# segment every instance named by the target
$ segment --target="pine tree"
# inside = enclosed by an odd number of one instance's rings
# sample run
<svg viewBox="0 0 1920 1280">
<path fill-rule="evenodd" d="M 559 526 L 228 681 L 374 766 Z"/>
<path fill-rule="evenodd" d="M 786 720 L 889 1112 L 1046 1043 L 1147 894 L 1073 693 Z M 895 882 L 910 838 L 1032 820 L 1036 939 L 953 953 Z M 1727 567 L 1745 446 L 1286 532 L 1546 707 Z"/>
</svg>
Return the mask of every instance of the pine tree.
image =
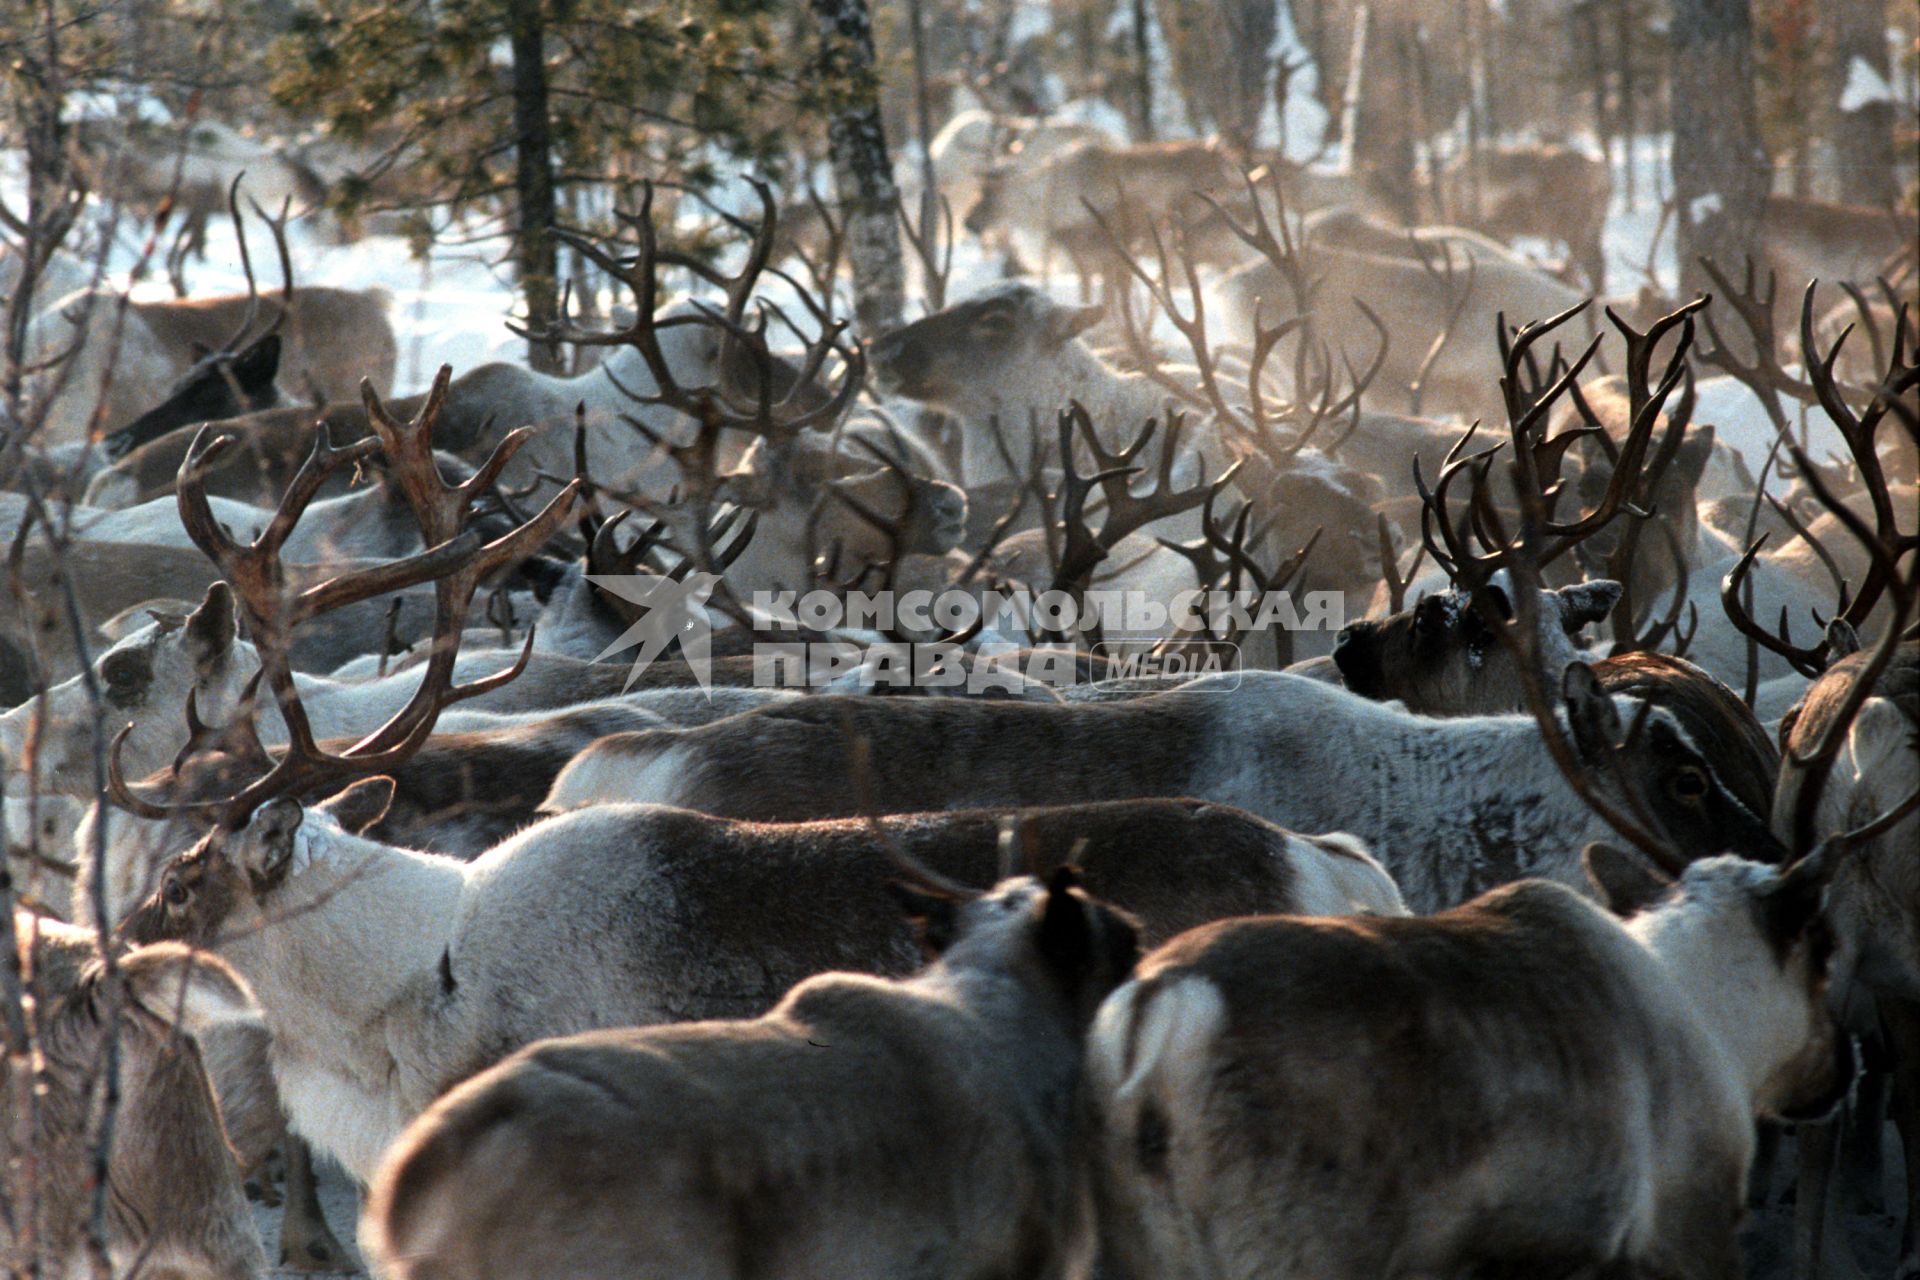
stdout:
<svg viewBox="0 0 1920 1280">
<path fill-rule="evenodd" d="M 404 209 L 419 249 L 463 219 L 477 218 L 515 234 L 514 264 L 526 320 L 536 329 L 553 317 L 557 306 L 556 210 L 572 192 L 625 192 L 642 179 L 699 191 L 741 167 L 776 175 L 789 155 L 797 62 L 785 55 L 779 0 L 691 0 L 682 6 L 637 8 L 610 0 L 303 0 L 272 56 L 274 99 L 291 113 L 318 115 L 340 140 L 375 144 L 380 160 L 330 193 L 334 212 L 346 218 L 382 209 Z M 554 367 L 554 353 L 536 347 L 529 355 L 536 367 Z"/>
</svg>

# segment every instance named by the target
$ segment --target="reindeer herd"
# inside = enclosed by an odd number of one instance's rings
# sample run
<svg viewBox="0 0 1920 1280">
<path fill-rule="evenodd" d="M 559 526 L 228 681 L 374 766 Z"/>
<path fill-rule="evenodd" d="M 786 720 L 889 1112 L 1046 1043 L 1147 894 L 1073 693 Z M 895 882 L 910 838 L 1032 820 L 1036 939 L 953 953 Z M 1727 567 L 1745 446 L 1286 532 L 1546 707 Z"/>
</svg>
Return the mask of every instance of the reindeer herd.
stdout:
<svg viewBox="0 0 1920 1280">
<path fill-rule="evenodd" d="M 360 1189 L 359 1250 L 379 1276 L 1726 1277 L 1742 1274 L 1741 1222 L 1793 1152 L 1798 1273 L 1845 1275 L 1860 1169 L 1877 1182 L 1885 1120 L 1920 1162 L 1920 657 L 1913 245 L 1869 212 L 1770 205 L 1752 264 L 1709 263 L 1715 296 L 1601 304 L 1605 170 L 1572 151 L 1512 148 L 1475 175 L 1437 174 L 1430 201 L 1472 225 L 1397 226 L 1360 181 L 1192 142 L 1131 148 L 1084 126 L 962 117 L 933 144 L 966 231 L 1009 259 L 1070 260 L 1080 292 L 1009 278 L 948 304 L 930 253 L 927 314 L 889 332 L 855 335 L 840 316 L 832 216 L 804 226 L 762 186 L 731 272 L 673 246 L 646 197 L 610 234 L 568 240 L 625 307 L 530 335 L 583 353 L 570 377 L 488 363 L 399 398 L 384 296 L 299 286 L 280 220 L 280 290 L 128 307 L 61 255 L 0 266 L 53 294 L 23 329 L 34 357 L 0 454 L 7 593 L 0 650 L 9 911 L 1 1243 L 9 1274 L 254 1277 L 268 1268 L 247 1196 L 285 1197 L 278 1259 L 303 1271 L 356 1266 L 317 1202 L 315 1153 Z M 1095 615 L 781 626 L 757 602 L 782 593 L 996 593 L 1018 588 L 1068 601 L 1228 592 L 1247 608 L 1125 630 Z M 620 583 L 712 584 L 697 620 L 651 665 L 631 666 L 630 637 L 663 624 Z M 925 649 L 989 681 L 934 689 L 875 679 L 880 654 Z M 792 679 L 763 649 L 796 640 L 853 656 L 826 679 Z M 1257 627 L 1270 599 L 1337 599 L 1344 626 Z M 1920 1276 L 1920 1174 L 1908 1176 L 1903 1267 Z M 1230 668 L 1188 679 L 1156 661 L 1231 651 Z M 1566 247 L 1558 275 L 1508 245 L 1516 235 Z"/>
</svg>

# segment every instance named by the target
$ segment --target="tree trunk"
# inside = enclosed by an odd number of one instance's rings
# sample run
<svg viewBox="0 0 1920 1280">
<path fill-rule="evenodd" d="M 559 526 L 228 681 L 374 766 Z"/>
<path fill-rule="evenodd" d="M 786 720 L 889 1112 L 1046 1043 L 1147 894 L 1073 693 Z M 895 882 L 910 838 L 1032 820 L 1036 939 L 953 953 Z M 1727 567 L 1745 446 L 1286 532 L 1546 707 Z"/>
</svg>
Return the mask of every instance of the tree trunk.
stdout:
<svg viewBox="0 0 1920 1280">
<path fill-rule="evenodd" d="M 830 107 L 829 148 L 845 229 L 847 254 L 853 277 L 856 317 L 861 334 L 871 337 L 900 324 L 904 307 L 904 268 L 897 217 L 899 200 L 879 110 L 871 18 L 866 0 L 810 0 L 820 28 L 822 81 Z"/>
<path fill-rule="evenodd" d="M 1670 42 L 1671 58 L 1670 95 L 1685 95 L 1672 105 L 1672 173 L 1682 295 L 1702 290 L 1706 279 L 1696 259 L 1710 255 L 1731 272 L 1740 271 L 1749 252 L 1759 256 L 1759 222 L 1771 182 L 1771 164 L 1759 134 L 1755 101 L 1750 0 L 1674 0 Z"/>
<path fill-rule="evenodd" d="M 1878 97 L 1874 91 L 1883 85 L 1891 92 L 1892 76 L 1886 33 L 1888 28 L 1885 0 L 1847 0 L 1828 10 L 1833 25 L 1839 126 L 1833 134 L 1842 201 L 1877 208 L 1892 208 L 1896 198 L 1893 137 L 1894 105 L 1890 98 Z M 1856 96 L 1847 96 L 1850 84 Z"/>
<path fill-rule="evenodd" d="M 516 161 L 517 259 L 519 282 L 530 329 L 536 333 L 557 321 L 558 267 L 555 194 L 552 163 L 548 95 L 544 57 L 544 19 L 541 0 L 508 0 Z M 529 340 L 528 358 L 532 369 L 556 375 L 565 372 L 557 344 Z"/>
<path fill-rule="evenodd" d="M 1137 116 L 1135 138 L 1138 142 L 1153 142 L 1156 138 L 1149 27 L 1150 20 L 1146 0 L 1131 0 L 1131 32 L 1133 44 L 1133 64 Z"/>
<path fill-rule="evenodd" d="M 1617 123 L 1622 142 L 1622 156 L 1626 211 L 1635 212 L 1637 199 L 1637 171 L 1635 146 L 1638 123 L 1636 116 L 1636 86 L 1634 72 L 1636 16 L 1632 0 L 1619 0 L 1616 10 L 1616 41 L 1617 71 L 1620 117 Z"/>
<path fill-rule="evenodd" d="M 1160 0 L 1158 16 L 1174 79 L 1186 107 L 1188 121 L 1195 132 L 1215 131 L 1238 156 L 1251 153 L 1265 101 L 1271 65 L 1268 55 L 1276 34 L 1278 18 L 1274 0 L 1219 0 L 1200 7 L 1183 0 Z"/>
</svg>

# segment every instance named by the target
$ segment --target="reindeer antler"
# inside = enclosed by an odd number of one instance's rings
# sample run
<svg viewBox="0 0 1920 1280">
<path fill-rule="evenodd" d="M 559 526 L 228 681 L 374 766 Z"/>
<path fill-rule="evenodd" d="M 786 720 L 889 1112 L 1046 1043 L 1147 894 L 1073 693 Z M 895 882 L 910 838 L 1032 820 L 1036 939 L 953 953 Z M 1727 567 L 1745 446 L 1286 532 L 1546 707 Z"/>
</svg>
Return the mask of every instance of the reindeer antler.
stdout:
<svg viewBox="0 0 1920 1280">
<path fill-rule="evenodd" d="M 233 438 L 201 429 L 182 464 L 177 483 L 180 518 L 196 545 L 216 563 L 236 594 L 290 742 L 274 767 L 227 800 L 192 806 L 229 830 L 238 829 L 258 807 L 278 795 L 301 794 L 336 780 L 391 770 L 422 745 L 444 707 L 496 689 L 524 670 L 535 637 L 530 630 L 519 660 L 502 672 L 462 685 L 451 680 L 462 630 L 479 580 L 535 551 L 564 521 L 580 485 L 568 484 L 536 517 L 488 544 L 465 527 L 472 502 L 486 492 L 530 433 L 524 428 L 508 434 L 474 475 L 461 484 L 447 485 L 433 462 L 431 435 L 446 398 L 452 369 L 443 366 L 418 414 L 406 424 L 393 419 L 367 382 L 361 387 L 375 437 L 336 450 L 323 429 L 265 529 L 247 545 L 239 544 L 214 520 L 205 488 L 206 466 Z M 290 640 L 295 626 L 319 613 L 427 580 L 435 581 L 435 634 L 422 680 L 408 703 L 370 734 L 337 756 L 320 750 L 293 678 Z M 328 475 L 382 450 L 422 530 L 428 550 L 397 562 L 344 574 L 305 591 L 292 590 L 279 557 L 284 542 Z M 115 799 L 136 801 L 119 770 L 120 734 L 109 757 L 109 774 Z M 189 729 L 199 721 L 197 707 L 189 707 Z"/>
<path fill-rule="evenodd" d="M 1821 357 L 1813 331 L 1813 312 L 1817 282 L 1810 282 L 1802 302 L 1801 339 L 1809 385 L 1817 402 L 1845 442 L 1873 511 L 1871 526 L 1835 496 L 1819 469 L 1799 446 L 1782 434 L 1781 440 L 1815 499 L 1869 551 L 1869 570 L 1856 595 L 1841 581 L 1834 617 L 1858 631 L 1885 594 L 1898 584 L 1900 559 L 1920 548 L 1920 531 L 1901 531 L 1878 451 L 1876 435 L 1890 410 L 1906 421 L 1910 411 L 1899 399 L 1920 385 L 1920 362 L 1910 357 L 1911 325 L 1905 305 L 1898 310 L 1885 376 L 1866 407 L 1857 413 L 1841 393 L 1832 370 L 1852 329 L 1849 325 Z M 1829 626 L 1822 622 L 1823 638 L 1810 648 L 1791 643 L 1785 608 L 1773 633 L 1756 623 L 1740 600 L 1753 563 L 1767 539 L 1764 534 L 1753 541 L 1723 581 L 1720 600 L 1731 622 L 1749 639 L 1779 656 L 1809 678 L 1820 675 L 1835 658 Z M 1813 545 L 1811 531 L 1796 530 Z"/>
<path fill-rule="evenodd" d="M 1095 569 L 1125 537 L 1153 523 L 1200 507 L 1229 483 L 1239 467 L 1237 462 L 1210 484 L 1202 473 L 1198 483 L 1187 489 L 1175 489 L 1173 470 L 1187 418 L 1179 413 L 1169 413 L 1152 489 L 1143 495 L 1133 493 L 1128 482 L 1145 468 L 1135 465 L 1159 428 L 1158 420 L 1149 420 L 1130 443 L 1113 452 L 1102 444 L 1085 407 L 1075 401 L 1057 417 L 1063 476 L 1059 516 L 1064 532 L 1064 546 L 1054 570 L 1052 589 L 1083 593 Z M 1105 513 L 1097 533 L 1086 522 L 1086 502 L 1097 488 L 1105 501 Z M 1084 475 L 1074 461 L 1076 431 L 1092 458 L 1096 471 Z"/>
</svg>

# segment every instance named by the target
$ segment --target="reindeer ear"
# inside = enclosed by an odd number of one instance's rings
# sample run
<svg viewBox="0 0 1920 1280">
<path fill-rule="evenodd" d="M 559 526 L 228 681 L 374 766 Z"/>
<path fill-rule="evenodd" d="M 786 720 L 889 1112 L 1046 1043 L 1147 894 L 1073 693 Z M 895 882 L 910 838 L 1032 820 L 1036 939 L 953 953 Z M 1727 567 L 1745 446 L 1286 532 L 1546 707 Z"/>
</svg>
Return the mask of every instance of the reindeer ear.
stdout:
<svg viewBox="0 0 1920 1280">
<path fill-rule="evenodd" d="M 281 356 L 281 340 L 279 334 L 269 333 L 260 338 L 239 354 L 233 363 L 234 376 L 241 385 L 251 390 L 263 390 L 271 385 L 276 377 Z"/>
<path fill-rule="evenodd" d="M 316 806 L 316 811 L 329 815 L 344 831 L 354 835 L 362 835 L 378 823 L 387 813 L 395 793 L 395 780 L 387 775 L 358 781 Z"/>
<path fill-rule="evenodd" d="M 228 839 L 229 846 L 235 850 L 237 861 L 257 892 L 271 889 L 283 879 L 291 863 L 297 833 L 304 818 L 304 810 L 297 800 L 284 796 L 272 800 L 254 813 L 244 829 Z"/>
<path fill-rule="evenodd" d="M 950 898 L 923 892 L 898 880 L 888 882 L 887 888 L 908 918 L 915 926 L 924 950 L 930 958 L 939 956 L 952 944 L 957 934 L 960 903 Z"/>
<path fill-rule="evenodd" d="M 1623 594 L 1622 583 L 1609 579 L 1597 579 L 1559 589 L 1556 593 L 1560 601 L 1562 624 L 1568 635 L 1576 633 L 1584 626 L 1602 621 L 1608 616 Z"/>
<path fill-rule="evenodd" d="M 236 632 L 234 601 L 230 587 L 224 580 L 213 582 L 208 588 L 201 603 L 186 620 L 186 639 L 189 652 L 197 666 L 204 668 L 218 661 L 230 651 Z"/>
<path fill-rule="evenodd" d="M 1070 973 L 1083 968 L 1087 961 L 1092 941 L 1084 899 L 1075 896 L 1071 891 L 1079 882 L 1079 875 L 1075 867 L 1064 865 L 1055 869 L 1048 878 L 1047 895 L 1040 928 L 1039 949 L 1055 968 Z"/>
<path fill-rule="evenodd" d="M 1761 897 L 1762 915 L 1769 940 L 1783 952 L 1798 941 L 1819 916 L 1828 884 L 1846 852 L 1843 848 L 1823 843 L 1812 852 L 1786 868 L 1775 883 L 1764 891 Z"/>
<path fill-rule="evenodd" d="M 130 998 L 153 1016 L 196 1033 L 224 1024 L 257 1020 L 260 1012 L 249 989 L 227 964 L 210 953 L 193 950 L 176 943 L 161 943 L 136 949 L 120 959 L 117 968 Z"/>
<path fill-rule="evenodd" d="M 1674 882 L 1667 874 L 1638 852 L 1603 843 L 1586 845 L 1582 855 L 1584 869 L 1602 904 L 1615 915 L 1625 918 L 1641 912 L 1665 895 Z"/>
<path fill-rule="evenodd" d="M 1683 480 L 1688 488 L 1696 489 L 1713 454 L 1715 430 L 1711 424 L 1691 426 L 1676 453 L 1673 465 L 1677 472 L 1677 478 Z"/>
<path fill-rule="evenodd" d="M 1612 696 L 1601 687 L 1591 668 L 1585 664 L 1576 662 L 1569 665 L 1563 676 L 1563 698 L 1575 749 L 1583 759 L 1591 762 L 1599 760 L 1618 743 L 1621 733 L 1621 721 Z"/>
<path fill-rule="evenodd" d="M 1049 311 L 1046 324 L 1045 344 L 1048 349 L 1059 348 L 1100 322 L 1106 309 L 1098 303 L 1083 307 L 1071 307 L 1053 306 Z"/>
</svg>

